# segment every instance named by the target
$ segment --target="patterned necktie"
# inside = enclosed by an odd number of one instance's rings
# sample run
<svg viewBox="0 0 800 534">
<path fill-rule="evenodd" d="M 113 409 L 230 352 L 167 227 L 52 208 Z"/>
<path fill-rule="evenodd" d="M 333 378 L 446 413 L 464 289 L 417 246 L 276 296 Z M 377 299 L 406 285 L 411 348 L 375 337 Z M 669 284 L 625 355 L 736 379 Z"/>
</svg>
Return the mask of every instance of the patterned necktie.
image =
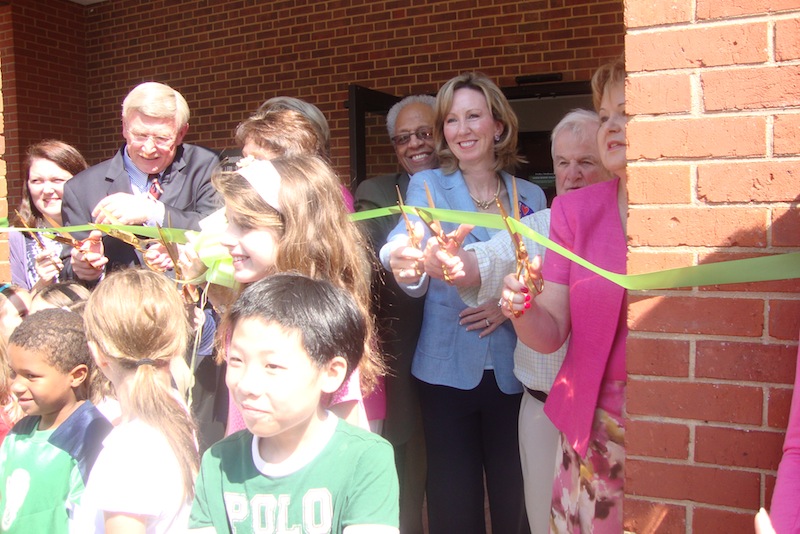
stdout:
<svg viewBox="0 0 800 534">
<path fill-rule="evenodd" d="M 149 189 L 149 194 L 156 200 L 158 200 L 163 192 L 159 179 L 159 174 L 151 174 L 147 177 L 150 184 Z"/>
</svg>

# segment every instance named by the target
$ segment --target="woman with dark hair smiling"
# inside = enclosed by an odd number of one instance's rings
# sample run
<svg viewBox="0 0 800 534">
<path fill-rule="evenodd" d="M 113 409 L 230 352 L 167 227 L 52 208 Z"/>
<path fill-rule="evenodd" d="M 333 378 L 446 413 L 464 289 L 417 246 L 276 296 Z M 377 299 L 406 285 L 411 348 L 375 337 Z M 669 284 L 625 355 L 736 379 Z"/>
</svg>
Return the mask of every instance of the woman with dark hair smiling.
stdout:
<svg viewBox="0 0 800 534">
<path fill-rule="evenodd" d="M 52 226 L 48 219 L 60 225 L 62 221 L 61 208 L 64 183 L 75 175 L 88 167 L 84 158 L 74 147 L 57 140 L 46 140 L 29 146 L 26 157 L 27 179 L 23 188 L 23 198 L 18 211 L 21 225 L 32 228 Z M 38 288 L 57 282 L 65 263 L 69 263 L 70 248 L 52 240 L 41 234 L 10 232 L 9 237 L 9 247 L 12 282 L 29 290 Z"/>
</svg>

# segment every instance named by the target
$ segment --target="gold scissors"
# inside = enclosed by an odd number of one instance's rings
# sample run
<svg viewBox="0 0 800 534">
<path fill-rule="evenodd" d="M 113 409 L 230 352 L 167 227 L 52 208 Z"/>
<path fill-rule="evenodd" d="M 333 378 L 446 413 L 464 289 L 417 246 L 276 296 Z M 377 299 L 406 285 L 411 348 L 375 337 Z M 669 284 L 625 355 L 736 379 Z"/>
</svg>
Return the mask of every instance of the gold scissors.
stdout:
<svg viewBox="0 0 800 534">
<path fill-rule="evenodd" d="M 162 242 L 158 239 L 148 238 L 140 238 L 130 232 L 108 227 L 111 225 L 119 225 L 119 220 L 104 209 L 102 211 L 110 225 L 102 224 L 100 225 L 93 223 L 89 225 L 103 232 L 111 237 L 115 238 L 128 244 L 141 253 L 145 253 L 150 245 Z"/>
<path fill-rule="evenodd" d="M 32 237 L 40 250 L 42 251 L 47 250 L 43 242 L 37 232 L 33 228 L 29 226 L 20 213 L 19 210 L 15 210 L 17 217 L 19 221 L 26 230 L 28 234 Z"/>
<path fill-rule="evenodd" d="M 460 247 L 458 240 L 446 234 L 443 230 L 440 222 L 434 219 L 428 214 L 418 208 L 414 208 L 417 214 L 430 231 L 433 236 L 436 237 L 439 246 L 446 251 L 450 246 L 454 244 L 456 248 Z M 424 183 L 428 204 L 430 208 L 435 208 L 431 193 L 426 183 Z M 443 276 L 446 283 L 453 284 L 448 270 L 443 264 Z"/>
<path fill-rule="evenodd" d="M 533 268 L 530 261 L 528 252 L 521 235 L 513 230 L 508 220 L 509 216 L 503 206 L 501 201 L 497 199 L 497 204 L 502 218 L 508 231 L 515 249 L 516 259 L 516 277 L 524 283 L 529 290 L 535 296 L 541 293 L 544 288 L 544 282 L 540 275 Z M 514 216 L 514 220 L 520 220 L 519 204 L 517 198 L 516 181 L 512 180 L 513 186 L 512 197 Z M 513 311 L 514 317 L 518 317 L 523 313 L 518 311 Z"/>
<path fill-rule="evenodd" d="M 61 230 L 61 225 L 57 223 L 50 217 L 43 212 L 42 215 L 49 225 L 56 230 L 57 234 L 53 234 L 48 237 L 54 241 L 69 245 L 77 249 L 81 248 L 85 242 L 85 240 L 77 240 L 68 232 Z"/>
<path fill-rule="evenodd" d="M 420 248 L 420 240 L 416 237 L 415 232 L 414 226 L 406 213 L 402 208 L 406 207 L 405 206 L 403 200 L 402 195 L 400 191 L 399 186 L 396 185 L 396 189 L 398 201 L 398 204 L 401 209 L 401 214 L 404 220 L 406 228 L 407 233 L 409 237 L 409 245 L 415 248 Z"/>
<path fill-rule="evenodd" d="M 188 283 L 184 280 L 182 271 L 180 266 L 178 245 L 168 239 L 166 234 L 160 225 L 156 225 L 159 235 L 158 241 L 163 245 L 166 250 L 169 257 L 173 264 L 173 269 L 176 284 L 180 285 L 181 292 L 185 302 L 192 304 L 197 303 L 199 299 L 199 293 L 196 286 Z"/>
</svg>

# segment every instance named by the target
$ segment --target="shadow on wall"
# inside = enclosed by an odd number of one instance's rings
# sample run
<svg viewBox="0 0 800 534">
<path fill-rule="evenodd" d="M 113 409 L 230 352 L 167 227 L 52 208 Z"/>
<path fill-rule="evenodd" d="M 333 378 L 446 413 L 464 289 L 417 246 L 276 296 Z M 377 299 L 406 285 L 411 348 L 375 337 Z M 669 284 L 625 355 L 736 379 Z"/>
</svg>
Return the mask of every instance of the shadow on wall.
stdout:
<svg viewBox="0 0 800 534">
<path fill-rule="evenodd" d="M 626 449 L 630 458 L 626 465 L 625 528 L 638 533 L 701 531 L 753 532 L 753 516 L 760 506 L 769 508 L 789 414 L 796 364 L 798 333 L 800 329 L 800 279 L 787 280 L 628 293 L 630 332 L 627 349 L 628 368 Z M 723 251 L 701 254 L 699 264 L 800 251 L 800 195 L 787 207 L 772 207 L 769 227 L 743 229 L 722 240 Z"/>
</svg>

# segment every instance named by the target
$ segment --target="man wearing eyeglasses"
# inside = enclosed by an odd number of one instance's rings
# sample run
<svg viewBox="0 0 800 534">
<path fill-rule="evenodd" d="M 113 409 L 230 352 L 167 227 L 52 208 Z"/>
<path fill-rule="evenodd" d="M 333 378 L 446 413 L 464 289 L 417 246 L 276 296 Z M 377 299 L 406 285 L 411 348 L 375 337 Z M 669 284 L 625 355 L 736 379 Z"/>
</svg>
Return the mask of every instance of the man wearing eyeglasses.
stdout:
<svg viewBox="0 0 800 534">
<path fill-rule="evenodd" d="M 182 95 L 168 86 L 157 82 L 146 82 L 135 87 L 123 101 L 122 118 L 122 134 L 126 142 L 113 157 L 74 176 L 65 187 L 62 203 L 62 214 L 65 226 L 90 223 L 136 225 L 159 225 L 185 229 L 199 229 L 198 221 L 219 207 L 216 193 L 210 182 L 211 173 L 219 161 L 216 153 L 206 148 L 182 143 L 188 130 L 189 107 Z M 95 245 L 72 251 L 72 266 L 76 277 L 85 280 L 97 280 L 105 270 L 119 266 L 142 265 L 142 256 L 130 246 L 116 239 L 105 236 L 100 247 L 99 237 L 94 234 Z"/>
<path fill-rule="evenodd" d="M 386 360 L 392 369 L 386 378 L 386 414 L 382 434 L 394 447 L 400 485 L 400 527 L 403 534 L 422 533 L 422 509 L 426 468 L 423 438 L 417 393 L 410 371 L 411 363 L 421 325 L 423 299 L 412 299 L 395 284 L 394 277 L 384 273 L 375 274 L 375 286 L 380 298 L 376 312 L 383 352 L 391 356 Z M 355 194 L 355 210 L 360 211 L 397 205 L 397 187 L 404 197 L 412 174 L 439 166 L 433 140 L 435 98 L 428 95 L 414 95 L 405 98 L 393 106 L 387 114 L 387 130 L 402 171 L 365 180 L 358 187 Z M 398 221 L 398 215 L 362 221 L 362 228 L 370 239 L 377 253 Z"/>
</svg>

